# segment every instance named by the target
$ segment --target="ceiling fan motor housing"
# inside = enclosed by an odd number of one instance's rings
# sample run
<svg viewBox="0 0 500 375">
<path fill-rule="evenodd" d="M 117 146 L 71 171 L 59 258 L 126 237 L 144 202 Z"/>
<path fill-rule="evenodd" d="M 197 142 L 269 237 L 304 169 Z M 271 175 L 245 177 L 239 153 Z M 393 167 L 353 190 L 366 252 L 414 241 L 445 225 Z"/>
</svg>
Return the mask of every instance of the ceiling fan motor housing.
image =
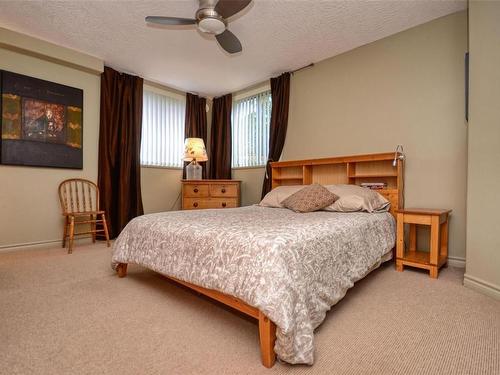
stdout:
<svg viewBox="0 0 500 375">
<path fill-rule="evenodd" d="M 196 15 L 197 25 L 200 31 L 211 34 L 216 35 L 223 33 L 226 30 L 227 24 L 226 20 L 222 17 L 212 8 L 202 8 L 197 11 Z"/>
</svg>

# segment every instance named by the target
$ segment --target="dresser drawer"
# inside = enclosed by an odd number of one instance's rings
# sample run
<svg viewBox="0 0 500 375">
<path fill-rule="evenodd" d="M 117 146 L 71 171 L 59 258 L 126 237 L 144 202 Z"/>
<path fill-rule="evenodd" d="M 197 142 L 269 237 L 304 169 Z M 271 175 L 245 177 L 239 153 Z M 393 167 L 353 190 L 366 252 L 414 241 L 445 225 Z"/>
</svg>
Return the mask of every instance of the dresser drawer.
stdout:
<svg viewBox="0 0 500 375">
<path fill-rule="evenodd" d="M 238 186 L 234 184 L 210 184 L 210 196 L 215 197 L 238 197 Z"/>
<path fill-rule="evenodd" d="M 182 209 L 185 210 L 210 209 L 231 208 L 240 207 L 240 180 L 228 180 L 206 179 L 201 181 L 193 180 L 182 180 Z"/>
<path fill-rule="evenodd" d="M 222 198 L 211 198 L 208 202 L 208 208 L 233 208 L 238 207 L 238 199 L 236 198 L 226 198 L 228 199 Z"/>
<path fill-rule="evenodd" d="M 205 209 L 209 208 L 208 205 L 208 198 L 184 198 L 183 201 L 182 207 L 184 210 L 201 209 Z"/>
<path fill-rule="evenodd" d="M 183 209 L 186 210 L 198 209 L 221 208 L 233 208 L 238 207 L 238 198 L 230 198 L 226 199 L 222 198 L 205 198 L 201 199 L 195 198 L 183 198 Z"/>
<path fill-rule="evenodd" d="M 205 184 L 185 184 L 184 187 L 184 196 L 187 197 L 209 197 L 209 186 Z"/>
</svg>

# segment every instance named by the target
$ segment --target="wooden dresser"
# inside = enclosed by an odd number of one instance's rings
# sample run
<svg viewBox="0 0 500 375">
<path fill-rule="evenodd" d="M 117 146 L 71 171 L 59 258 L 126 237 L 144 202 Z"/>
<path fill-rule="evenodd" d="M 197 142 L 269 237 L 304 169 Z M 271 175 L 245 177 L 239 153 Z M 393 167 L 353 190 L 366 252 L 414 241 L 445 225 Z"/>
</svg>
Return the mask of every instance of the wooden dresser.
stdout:
<svg viewBox="0 0 500 375">
<path fill-rule="evenodd" d="M 240 185 L 241 181 L 237 180 L 211 180 L 206 179 L 202 180 L 182 180 L 182 210 L 199 209 L 222 208 L 234 208 L 240 206 Z"/>
</svg>

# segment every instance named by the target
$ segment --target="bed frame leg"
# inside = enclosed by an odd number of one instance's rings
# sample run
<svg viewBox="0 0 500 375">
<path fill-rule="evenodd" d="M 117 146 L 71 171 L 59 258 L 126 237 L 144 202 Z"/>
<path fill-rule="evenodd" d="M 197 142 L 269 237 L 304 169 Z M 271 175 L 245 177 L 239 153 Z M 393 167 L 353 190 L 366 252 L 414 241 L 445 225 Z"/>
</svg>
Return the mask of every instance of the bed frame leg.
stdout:
<svg viewBox="0 0 500 375">
<path fill-rule="evenodd" d="M 269 318 L 259 311 L 259 325 L 260 345 L 262 360 L 262 362 L 265 367 L 270 368 L 274 365 L 276 357 L 274 350 L 274 346 L 276 337 L 276 326 Z"/>
<path fill-rule="evenodd" d="M 126 276 L 127 274 L 127 266 L 129 266 L 125 263 L 119 263 L 116 269 L 117 272 L 119 277 L 122 278 Z"/>
</svg>

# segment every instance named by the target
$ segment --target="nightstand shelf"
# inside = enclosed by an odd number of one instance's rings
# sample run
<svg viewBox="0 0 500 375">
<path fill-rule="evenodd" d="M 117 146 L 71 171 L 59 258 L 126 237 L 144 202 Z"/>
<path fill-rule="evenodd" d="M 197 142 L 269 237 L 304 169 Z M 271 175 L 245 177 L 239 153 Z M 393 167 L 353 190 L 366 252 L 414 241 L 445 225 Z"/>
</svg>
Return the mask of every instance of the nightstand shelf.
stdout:
<svg viewBox="0 0 500 375">
<path fill-rule="evenodd" d="M 430 257 L 430 252 L 428 251 L 418 251 L 420 250 L 412 251 L 410 250 L 405 252 L 404 257 L 405 262 L 409 264 L 410 263 L 415 263 L 420 265 L 424 265 L 431 266 Z M 439 257 L 438 264 L 440 266 L 441 266 L 447 262 L 447 259 L 444 257 Z"/>
<path fill-rule="evenodd" d="M 437 278 L 439 269 L 447 263 L 448 251 L 448 221 L 451 210 L 431 209 L 402 209 L 396 210 L 397 216 L 397 237 L 396 260 L 396 269 L 402 273 L 404 266 L 409 266 L 428 270 L 431 278 Z M 428 225 L 431 227 L 430 252 L 416 250 L 417 229 L 417 225 Z M 404 232 L 404 225 L 409 223 L 409 248 L 405 249 Z"/>
</svg>

